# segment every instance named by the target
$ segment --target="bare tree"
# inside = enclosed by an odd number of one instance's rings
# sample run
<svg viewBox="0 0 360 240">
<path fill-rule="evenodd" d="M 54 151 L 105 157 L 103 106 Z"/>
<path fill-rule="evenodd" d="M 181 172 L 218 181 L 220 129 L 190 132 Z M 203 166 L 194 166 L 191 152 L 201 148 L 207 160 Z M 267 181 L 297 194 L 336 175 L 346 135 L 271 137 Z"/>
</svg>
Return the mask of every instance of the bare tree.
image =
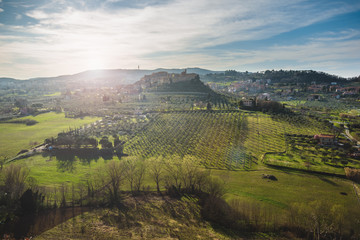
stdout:
<svg viewBox="0 0 360 240">
<path fill-rule="evenodd" d="M 144 179 L 146 170 L 145 165 L 145 161 L 143 160 L 138 160 L 136 164 L 135 181 L 135 191 L 139 192 L 143 184 Z"/>
<path fill-rule="evenodd" d="M 161 157 L 156 157 L 158 158 L 153 157 L 153 158 L 148 159 L 148 170 L 152 179 L 153 179 L 156 184 L 157 192 L 160 193 L 160 184 L 163 180 L 164 176 L 164 159 Z"/>
<path fill-rule="evenodd" d="M 112 203 L 118 203 L 119 199 L 120 186 L 122 185 L 125 179 L 126 174 L 125 176 L 126 166 L 124 162 L 125 161 L 121 161 L 111 160 L 105 167 L 105 176 L 107 184 L 105 186 L 107 189 L 110 196 L 110 199 Z"/>
<path fill-rule="evenodd" d="M 126 178 L 128 181 L 130 185 L 131 191 L 135 191 L 139 192 L 143 183 L 144 178 L 145 174 L 145 160 L 137 158 L 129 158 L 126 163 Z"/>
<path fill-rule="evenodd" d="M 60 205 L 61 207 L 65 207 L 67 206 L 66 197 L 68 193 L 68 188 L 67 184 L 63 183 L 62 184 L 60 188 L 61 197 L 61 201 Z"/>
<path fill-rule="evenodd" d="M 341 234 L 344 223 L 344 208 L 339 205 L 335 205 L 331 206 L 328 202 L 324 201 L 316 200 L 309 203 L 294 203 L 290 209 L 290 221 L 294 226 L 301 227 L 307 230 L 308 232 L 313 234 L 313 239 L 324 239 L 328 237 L 330 233 Z"/>
<path fill-rule="evenodd" d="M 11 164 L 5 168 L 4 180 L 5 186 L 5 191 L 7 191 L 13 199 L 18 199 L 21 195 L 25 189 L 26 185 L 26 180 L 29 174 L 29 169 L 26 168 L 19 165 L 17 165 Z"/>
<path fill-rule="evenodd" d="M 181 167 L 181 176 L 183 187 L 189 191 L 190 191 L 194 192 L 197 187 L 201 188 L 198 184 L 202 183 L 201 182 L 200 178 L 202 178 L 202 173 L 201 175 L 202 170 L 200 170 L 199 165 L 199 161 L 196 157 L 188 155 L 185 155 L 181 162 L 182 166 Z"/>
<path fill-rule="evenodd" d="M 179 191 L 181 190 L 181 186 L 182 166 L 182 159 L 178 156 L 171 156 L 165 163 L 165 168 L 167 172 L 167 173 L 165 177 L 165 184 L 168 189 L 172 187 L 174 187 Z"/>
<path fill-rule="evenodd" d="M 82 205 L 83 199 L 85 195 L 85 187 L 83 183 L 78 183 L 77 186 L 77 188 L 79 196 L 79 201 L 81 207 Z"/>
<path fill-rule="evenodd" d="M 3 168 L 3 164 L 4 165 L 8 158 L 8 156 L 0 156 L 0 170 L 4 169 Z"/>
</svg>

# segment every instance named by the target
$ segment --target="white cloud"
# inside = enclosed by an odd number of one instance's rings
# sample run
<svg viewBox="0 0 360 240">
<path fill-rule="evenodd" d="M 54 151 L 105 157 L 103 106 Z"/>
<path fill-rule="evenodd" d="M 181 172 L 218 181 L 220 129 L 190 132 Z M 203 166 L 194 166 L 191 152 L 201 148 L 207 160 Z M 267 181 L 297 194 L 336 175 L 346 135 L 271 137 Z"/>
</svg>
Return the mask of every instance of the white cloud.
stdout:
<svg viewBox="0 0 360 240">
<path fill-rule="evenodd" d="M 271 57 L 275 59 L 294 57 L 312 60 L 304 53 L 314 45 L 295 51 L 296 54 L 289 54 L 291 47 L 282 49 L 269 50 L 269 55 L 263 57 L 263 51 L 248 51 L 238 56 L 232 53 L 218 53 L 214 55 L 204 52 L 204 48 L 211 47 L 236 41 L 265 39 L 278 34 L 296 29 L 353 10 L 355 6 L 346 6 L 322 10 L 320 15 L 316 8 L 307 4 L 302 0 L 279 0 L 275 1 L 229 0 L 220 1 L 212 0 L 176 0 L 142 8 L 135 8 L 84 10 L 78 10 L 69 6 L 60 11 L 50 11 L 56 9 L 56 4 L 66 6 L 66 1 L 53 1 L 32 11 L 26 13 L 27 16 L 36 19 L 38 23 L 25 27 L 11 27 L 11 30 L 31 36 L 16 40 L 9 38 L 0 38 L 0 51 L 3 61 L 12 62 L 24 76 L 54 75 L 72 73 L 91 68 L 134 68 L 139 64 L 150 68 L 159 66 L 180 67 L 188 66 L 219 67 L 219 56 L 223 57 L 222 66 L 226 67 L 234 63 L 234 56 L 245 59 L 249 63 L 262 61 L 270 61 Z M 1 74 L 8 73 L 5 68 L 0 68 Z M 27 59 L 26 64 L 22 62 L 18 59 Z M 280 54 L 275 54 L 279 50 Z"/>
<path fill-rule="evenodd" d="M 1 8 L 0 9 L 0 13 L 3 12 L 5 11 Z M 1 2 L 1 1 L 0 0 L 0 2 Z"/>
<path fill-rule="evenodd" d="M 349 30 L 345 30 L 340 32 L 331 32 L 323 33 L 322 36 L 320 36 L 316 38 L 312 38 L 312 40 L 317 41 L 338 41 L 345 40 L 360 36 L 360 30 L 350 29 Z"/>
</svg>

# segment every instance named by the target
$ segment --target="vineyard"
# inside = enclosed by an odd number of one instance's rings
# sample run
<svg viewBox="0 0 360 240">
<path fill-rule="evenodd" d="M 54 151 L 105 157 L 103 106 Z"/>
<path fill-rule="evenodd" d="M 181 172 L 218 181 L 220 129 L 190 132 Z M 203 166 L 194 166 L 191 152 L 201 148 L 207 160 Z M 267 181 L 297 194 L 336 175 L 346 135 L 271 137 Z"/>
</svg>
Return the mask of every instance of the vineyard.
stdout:
<svg viewBox="0 0 360 240">
<path fill-rule="evenodd" d="M 266 152 L 278 152 L 285 151 L 285 134 L 315 134 L 328 132 L 321 124 L 306 118 L 293 116 L 282 116 L 275 118 L 265 114 L 240 111 L 185 111 L 183 112 L 177 112 L 158 114 L 139 132 L 124 145 L 124 153 L 133 156 L 137 156 L 147 158 L 154 156 L 167 156 L 176 155 L 180 156 L 191 155 L 196 156 L 206 167 L 222 169 L 239 169 L 243 168 L 248 169 L 258 162 L 262 154 Z"/>
</svg>

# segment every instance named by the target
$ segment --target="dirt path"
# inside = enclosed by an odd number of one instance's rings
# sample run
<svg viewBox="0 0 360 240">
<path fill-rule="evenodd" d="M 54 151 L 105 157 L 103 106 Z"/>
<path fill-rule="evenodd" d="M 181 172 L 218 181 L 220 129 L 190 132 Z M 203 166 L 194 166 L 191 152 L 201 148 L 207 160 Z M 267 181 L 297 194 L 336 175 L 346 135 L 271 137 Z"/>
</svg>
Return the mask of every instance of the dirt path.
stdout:
<svg viewBox="0 0 360 240">
<path fill-rule="evenodd" d="M 353 182 L 353 186 L 355 194 L 357 198 L 359 205 L 360 203 L 360 190 L 358 186 Z"/>
<path fill-rule="evenodd" d="M 356 143 L 358 144 L 356 145 L 360 145 L 360 142 L 359 142 L 350 134 L 349 129 L 345 129 L 345 133 L 348 137 L 350 139 Z"/>
</svg>

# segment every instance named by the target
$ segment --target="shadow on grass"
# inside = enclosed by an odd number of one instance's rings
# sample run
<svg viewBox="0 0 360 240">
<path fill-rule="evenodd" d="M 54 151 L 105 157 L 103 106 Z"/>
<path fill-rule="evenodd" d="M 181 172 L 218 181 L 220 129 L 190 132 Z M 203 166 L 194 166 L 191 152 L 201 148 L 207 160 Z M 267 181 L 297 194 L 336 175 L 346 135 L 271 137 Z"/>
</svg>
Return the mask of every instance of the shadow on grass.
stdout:
<svg viewBox="0 0 360 240">
<path fill-rule="evenodd" d="M 116 155 L 119 159 L 123 156 L 126 156 L 126 154 L 119 155 L 115 154 L 112 149 L 107 149 L 87 148 L 80 148 L 78 149 L 55 149 L 50 152 L 43 152 L 42 155 L 44 157 L 51 157 L 49 158 L 55 157 L 57 161 L 57 167 L 59 171 L 66 172 L 72 172 L 76 169 L 74 163 L 77 159 L 82 165 L 89 165 L 93 161 L 97 162 L 100 157 L 106 160 L 111 160 Z"/>
<path fill-rule="evenodd" d="M 331 180 L 330 180 L 327 178 L 321 177 L 319 176 L 318 178 L 323 181 L 330 184 L 330 185 L 335 186 L 339 186 L 339 185 Z"/>
</svg>

